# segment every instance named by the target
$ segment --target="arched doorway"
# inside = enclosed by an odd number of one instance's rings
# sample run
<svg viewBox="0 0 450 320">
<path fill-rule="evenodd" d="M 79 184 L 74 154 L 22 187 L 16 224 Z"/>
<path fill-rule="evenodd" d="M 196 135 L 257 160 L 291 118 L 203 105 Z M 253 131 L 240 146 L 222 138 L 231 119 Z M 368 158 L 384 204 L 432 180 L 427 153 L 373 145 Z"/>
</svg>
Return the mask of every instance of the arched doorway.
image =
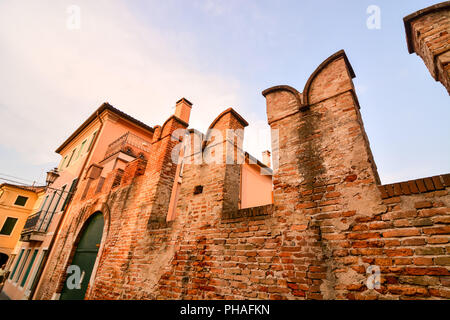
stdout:
<svg viewBox="0 0 450 320">
<path fill-rule="evenodd" d="M 69 273 L 64 285 L 60 298 L 62 300 L 83 300 L 85 296 L 100 245 L 102 237 L 104 222 L 103 216 L 99 211 L 91 216 L 85 224 L 81 233 L 77 247 L 73 258 L 71 264 L 68 269 Z M 74 283 L 79 284 L 79 287 L 74 287 Z"/>
</svg>

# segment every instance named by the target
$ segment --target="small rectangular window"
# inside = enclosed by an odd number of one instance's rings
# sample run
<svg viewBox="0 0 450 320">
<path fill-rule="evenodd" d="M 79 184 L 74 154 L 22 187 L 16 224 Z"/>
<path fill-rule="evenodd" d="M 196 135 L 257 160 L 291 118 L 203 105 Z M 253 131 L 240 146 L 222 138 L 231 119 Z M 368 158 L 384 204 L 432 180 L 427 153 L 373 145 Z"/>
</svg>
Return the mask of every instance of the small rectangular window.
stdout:
<svg viewBox="0 0 450 320">
<path fill-rule="evenodd" d="M 63 159 L 60 165 L 59 170 L 62 170 L 63 167 L 65 162 L 66 162 L 67 158 L 67 154 Z"/>
<path fill-rule="evenodd" d="M 197 185 L 196 187 L 195 185 L 194 191 L 194 195 L 197 194 L 201 194 L 203 191 L 203 186 L 201 185 Z"/>
<path fill-rule="evenodd" d="M 85 145 L 87 141 L 88 140 L 84 140 L 82 143 L 77 156 L 77 159 L 81 156 Z"/>
<path fill-rule="evenodd" d="M 68 167 L 69 166 L 76 151 L 76 147 L 72 152 L 68 162 L 67 163 L 66 167 Z"/>
<path fill-rule="evenodd" d="M 16 218 L 8 217 L 4 223 L 2 229 L 0 230 L 0 234 L 3 235 L 10 235 L 12 232 L 16 224 L 18 219 Z"/>
<path fill-rule="evenodd" d="M 28 197 L 21 196 L 19 195 L 16 199 L 15 203 L 13 204 L 16 205 L 21 206 L 25 206 L 26 203 L 28 199 Z"/>
<path fill-rule="evenodd" d="M 61 211 L 64 211 L 66 207 L 70 201 L 73 195 L 78 179 L 77 178 L 73 180 L 70 188 L 68 193 L 62 206 Z"/>
<path fill-rule="evenodd" d="M 97 131 L 93 133 L 93 136 L 88 149 L 87 151 L 90 151 L 93 146 L 94 141 L 97 134 Z"/>
</svg>

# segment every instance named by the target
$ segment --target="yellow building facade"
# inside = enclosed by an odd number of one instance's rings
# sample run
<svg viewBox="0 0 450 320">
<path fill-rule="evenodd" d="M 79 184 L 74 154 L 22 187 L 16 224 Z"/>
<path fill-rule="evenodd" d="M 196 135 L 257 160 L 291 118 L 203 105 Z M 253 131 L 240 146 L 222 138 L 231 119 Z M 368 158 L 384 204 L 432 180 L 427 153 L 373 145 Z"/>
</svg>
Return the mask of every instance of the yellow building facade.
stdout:
<svg viewBox="0 0 450 320">
<path fill-rule="evenodd" d="M 0 267 L 5 264 L 8 268 L 12 260 L 11 257 L 14 253 L 14 250 L 20 238 L 21 233 L 27 219 L 30 214 L 38 209 L 42 202 L 45 192 L 45 187 L 25 186 L 16 185 L 7 183 L 0 184 Z"/>
</svg>

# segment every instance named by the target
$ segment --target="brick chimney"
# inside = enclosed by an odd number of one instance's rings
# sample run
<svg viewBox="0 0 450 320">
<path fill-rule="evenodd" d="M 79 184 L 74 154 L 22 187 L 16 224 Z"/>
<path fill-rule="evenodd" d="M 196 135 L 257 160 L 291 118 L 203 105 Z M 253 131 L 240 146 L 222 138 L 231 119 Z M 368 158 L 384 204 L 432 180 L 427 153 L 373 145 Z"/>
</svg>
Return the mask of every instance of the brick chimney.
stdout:
<svg viewBox="0 0 450 320">
<path fill-rule="evenodd" d="M 271 167 L 271 163 L 270 158 L 271 154 L 269 150 L 267 150 L 262 152 L 262 163 L 266 165 L 267 167 Z"/>
<path fill-rule="evenodd" d="M 187 123 L 189 123 L 190 114 L 192 106 L 192 103 L 186 99 L 182 98 L 176 102 L 176 105 L 175 116 Z"/>
</svg>

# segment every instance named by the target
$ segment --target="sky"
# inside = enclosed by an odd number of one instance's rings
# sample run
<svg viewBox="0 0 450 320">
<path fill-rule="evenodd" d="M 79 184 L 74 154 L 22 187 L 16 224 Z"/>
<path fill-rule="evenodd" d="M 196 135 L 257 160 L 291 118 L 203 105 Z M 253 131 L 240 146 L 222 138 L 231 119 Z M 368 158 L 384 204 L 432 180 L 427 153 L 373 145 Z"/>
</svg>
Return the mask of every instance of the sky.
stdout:
<svg viewBox="0 0 450 320">
<path fill-rule="evenodd" d="M 244 147 L 254 156 L 261 159 L 261 152 L 270 148 L 265 101 L 261 91 L 275 85 L 287 84 L 301 91 L 309 76 L 323 60 L 343 48 L 356 74 L 354 82 L 361 107 L 361 113 L 381 180 L 385 184 L 450 172 L 450 111 L 449 96 L 445 88 L 431 77 L 423 62 L 417 55 L 408 53 L 402 17 L 438 2 L 423 0 L 371 1 L 361 0 L 331 1 L 202 0 L 178 1 L 122 0 L 70 1 L 39 0 L 33 1 L 1 0 L 0 9 L 0 174 L 26 182 L 45 183 L 45 172 L 56 166 L 61 157 L 53 151 L 105 101 L 151 126 L 160 125 L 174 112 L 175 102 L 183 96 L 193 103 L 190 126 L 204 132 L 223 109 L 232 107 L 251 124 L 246 128 Z M 374 14 L 366 11 L 371 4 L 379 7 L 379 28 L 368 28 L 367 21 Z"/>
</svg>

